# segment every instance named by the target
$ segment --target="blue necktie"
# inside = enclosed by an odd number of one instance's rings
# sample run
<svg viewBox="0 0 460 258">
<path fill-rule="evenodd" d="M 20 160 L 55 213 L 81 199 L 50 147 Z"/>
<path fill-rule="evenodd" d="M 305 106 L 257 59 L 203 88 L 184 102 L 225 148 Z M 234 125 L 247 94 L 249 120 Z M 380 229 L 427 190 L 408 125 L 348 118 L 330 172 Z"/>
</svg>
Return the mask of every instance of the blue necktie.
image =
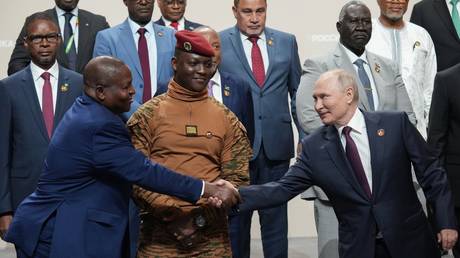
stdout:
<svg viewBox="0 0 460 258">
<path fill-rule="evenodd" d="M 363 63 L 364 65 L 364 60 L 361 59 L 357 59 L 354 63 L 358 68 L 358 75 L 366 93 L 371 112 L 372 111 L 376 110 L 375 109 L 372 91 L 371 84 L 370 80 L 364 68 Z"/>
<path fill-rule="evenodd" d="M 74 36 L 72 27 L 70 23 L 70 21 L 74 14 L 66 12 L 64 15 L 65 19 L 64 34 L 64 42 L 65 52 L 67 56 L 68 60 L 69 68 L 72 70 L 76 70 L 76 66 L 77 58 L 76 49 L 74 41 Z"/>
</svg>

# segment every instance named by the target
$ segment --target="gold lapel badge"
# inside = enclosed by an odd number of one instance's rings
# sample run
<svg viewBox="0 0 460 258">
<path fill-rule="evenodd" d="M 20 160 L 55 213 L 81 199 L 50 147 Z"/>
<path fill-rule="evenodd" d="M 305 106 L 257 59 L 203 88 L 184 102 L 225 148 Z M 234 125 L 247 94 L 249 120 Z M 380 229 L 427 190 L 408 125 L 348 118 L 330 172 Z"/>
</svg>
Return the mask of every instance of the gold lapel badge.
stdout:
<svg viewBox="0 0 460 258">
<path fill-rule="evenodd" d="M 381 66 L 377 63 L 376 62 L 374 69 L 377 73 L 380 73 L 381 69 Z"/>
<path fill-rule="evenodd" d="M 272 46 L 274 43 L 273 38 L 270 38 L 267 43 L 268 43 L 269 46 Z"/>
<path fill-rule="evenodd" d="M 163 37 L 164 33 L 161 31 L 160 30 L 157 34 L 159 37 Z"/>
<path fill-rule="evenodd" d="M 383 137 L 385 134 L 385 130 L 383 129 L 379 129 L 378 131 L 377 129 L 377 134 L 379 137 Z"/>
<path fill-rule="evenodd" d="M 228 97 L 231 95 L 230 88 L 231 87 L 225 86 L 224 89 L 224 94 L 227 98 Z"/>
<path fill-rule="evenodd" d="M 66 83 L 60 86 L 60 91 L 64 93 L 68 91 L 69 89 L 69 85 Z"/>
<path fill-rule="evenodd" d="M 208 131 L 206 134 L 206 138 L 211 139 L 213 136 L 212 132 Z"/>
<path fill-rule="evenodd" d="M 186 125 L 185 128 L 185 132 L 187 137 L 194 137 L 198 136 L 198 131 L 196 130 L 198 130 L 196 125 Z"/>
<path fill-rule="evenodd" d="M 417 47 L 418 47 L 422 44 L 418 41 L 416 41 L 413 46 L 413 50 Z"/>
</svg>

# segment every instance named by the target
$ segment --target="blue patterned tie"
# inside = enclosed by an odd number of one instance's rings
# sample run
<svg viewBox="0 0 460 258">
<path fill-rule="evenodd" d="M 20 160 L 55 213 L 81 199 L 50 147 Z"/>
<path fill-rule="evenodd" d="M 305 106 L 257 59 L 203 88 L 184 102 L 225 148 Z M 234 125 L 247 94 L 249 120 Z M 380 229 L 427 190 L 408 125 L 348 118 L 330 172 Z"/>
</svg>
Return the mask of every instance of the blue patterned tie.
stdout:
<svg viewBox="0 0 460 258">
<path fill-rule="evenodd" d="M 64 34 L 64 42 L 65 52 L 67 56 L 68 60 L 69 68 L 72 70 L 76 70 L 77 57 L 75 44 L 74 41 L 74 36 L 70 21 L 74 14 L 66 12 L 64 15 L 65 19 Z"/>
<path fill-rule="evenodd" d="M 366 93 L 371 112 L 372 111 L 376 110 L 375 109 L 372 91 L 371 84 L 370 80 L 365 70 L 363 65 L 365 61 L 361 59 L 357 59 L 354 63 L 358 68 L 358 75 Z"/>
</svg>

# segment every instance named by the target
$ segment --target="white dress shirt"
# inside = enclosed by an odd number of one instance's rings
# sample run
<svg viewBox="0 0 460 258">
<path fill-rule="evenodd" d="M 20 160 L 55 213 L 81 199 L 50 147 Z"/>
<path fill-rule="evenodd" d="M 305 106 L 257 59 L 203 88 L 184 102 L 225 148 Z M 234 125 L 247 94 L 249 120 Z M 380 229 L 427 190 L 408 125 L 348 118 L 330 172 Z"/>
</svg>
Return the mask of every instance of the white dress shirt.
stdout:
<svg viewBox="0 0 460 258">
<path fill-rule="evenodd" d="M 378 19 L 373 19 L 373 30 L 371 39 L 365 48 L 371 52 L 394 61 L 393 56 L 393 49 L 396 33 L 399 34 L 399 66 L 401 75 L 415 114 L 417 122 L 417 128 L 422 135 L 426 138 L 427 134 L 428 118 L 434 84 L 434 80 L 437 70 L 436 56 L 433 42 L 427 31 L 423 28 L 415 24 L 408 22 L 404 22 L 404 27 L 397 30 L 390 28 L 384 27 Z"/>
<path fill-rule="evenodd" d="M 76 52 L 77 54 L 78 52 L 78 42 L 79 36 L 78 7 L 77 7 L 70 12 L 74 15 L 73 16 L 70 21 L 70 22 L 74 36 L 74 41 Z M 58 19 L 60 30 L 61 35 L 63 40 L 62 44 L 64 44 L 64 34 L 65 22 L 65 18 L 64 14 L 66 13 L 65 11 L 56 6 L 55 8 Z"/>
<path fill-rule="evenodd" d="M 450 1 L 451 0 L 446 0 L 446 2 L 449 12 L 450 15 L 452 15 L 452 8 L 453 10 L 452 5 Z M 457 3 L 456 7 L 458 11 L 459 15 L 460 13 L 460 9 L 459 7 L 460 5 Z"/>
<path fill-rule="evenodd" d="M 371 191 L 372 193 L 372 169 L 371 162 L 370 149 L 367 131 L 365 122 L 364 117 L 362 113 L 359 109 L 356 109 L 355 113 L 347 125 L 352 128 L 350 135 L 357 147 L 361 162 L 365 172 L 366 176 Z M 345 151 L 346 147 L 346 140 L 345 136 L 342 132 L 345 126 L 338 126 L 336 125 L 344 151 Z"/>
<path fill-rule="evenodd" d="M 149 56 L 150 75 L 151 79 L 151 93 L 153 98 L 157 90 L 157 48 L 154 29 L 152 21 L 148 22 L 143 28 L 146 28 L 145 36 L 147 43 L 147 45 Z M 128 21 L 131 29 L 135 44 L 136 48 L 136 53 L 137 51 L 140 34 L 137 32 L 141 26 L 132 20 L 128 16 Z"/>
<path fill-rule="evenodd" d="M 213 84 L 212 90 L 213 96 L 215 99 L 222 103 L 223 103 L 222 91 L 221 78 L 219 70 L 217 70 L 213 77 L 210 80 Z"/>
<path fill-rule="evenodd" d="M 374 103 L 374 105 L 375 111 L 379 110 L 379 99 L 377 90 L 368 60 L 367 59 L 366 51 L 365 50 L 361 56 L 359 56 L 359 57 L 340 43 L 347 55 L 352 64 L 355 69 L 357 76 L 358 75 L 358 67 L 354 62 L 359 59 L 361 59 L 364 61 L 363 65 L 366 73 L 370 81 Z M 359 80 L 358 76 L 355 78 Z"/>
<path fill-rule="evenodd" d="M 53 66 L 48 70 L 44 70 L 32 62 L 31 61 L 30 65 L 32 76 L 34 82 L 35 88 L 40 106 L 43 111 L 42 96 L 43 92 L 43 88 L 45 81 L 41 76 L 44 72 L 49 72 L 50 74 L 50 79 L 52 91 L 53 109 L 53 111 L 55 111 L 57 96 L 58 85 L 59 71 L 59 67 L 57 62 L 55 62 Z"/>
<path fill-rule="evenodd" d="M 185 19 L 183 16 L 181 19 L 177 21 L 178 23 L 178 31 L 185 30 Z M 171 21 L 170 21 L 166 19 L 162 16 L 161 18 L 163 21 L 165 25 L 166 26 L 170 28 L 175 29 L 175 28 L 171 26 Z"/>
<path fill-rule="evenodd" d="M 264 32 L 262 32 L 257 43 L 260 49 L 263 60 L 265 73 L 266 74 L 268 70 L 269 64 L 268 52 L 267 47 L 267 43 L 266 36 Z M 252 50 L 253 44 L 250 40 L 249 37 L 241 33 L 240 34 L 244 51 L 248 62 L 251 69 L 252 71 Z"/>
</svg>

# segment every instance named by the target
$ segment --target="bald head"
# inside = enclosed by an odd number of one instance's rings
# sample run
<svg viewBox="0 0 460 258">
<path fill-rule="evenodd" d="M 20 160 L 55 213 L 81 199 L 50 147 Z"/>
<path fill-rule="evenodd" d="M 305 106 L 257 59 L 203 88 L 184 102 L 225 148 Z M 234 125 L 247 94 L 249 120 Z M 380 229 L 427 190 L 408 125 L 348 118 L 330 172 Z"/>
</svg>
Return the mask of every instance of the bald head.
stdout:
<svg viewBox="0 0 460 258">
<path fill-rule="evenodd" d="M 202 35 L 209 43 L 212 47 L 214 51 L 215 55 L 213 58 L 213 62 L 216 70 L 221 61 L 221 46 L 220 37 L 218 33 L 212 28 L 208 26 L 200 26 L 193 31 L 196 32 Z"/>
<path fill-rule="evenodd" d="M 90 96 L 97 101 L 108 108 L 113 112 L 118 114 L 129 111 L 132 98 L 135 93 L 133 86 L 131 85 L 132 79 L 130 70 L 121 60 L 108 56 L 101 56 L 92 59 L 86 66 L 83 72 L 83 78 L 85 86 L 84 90 L 86 94 Z"/>
</svg>

